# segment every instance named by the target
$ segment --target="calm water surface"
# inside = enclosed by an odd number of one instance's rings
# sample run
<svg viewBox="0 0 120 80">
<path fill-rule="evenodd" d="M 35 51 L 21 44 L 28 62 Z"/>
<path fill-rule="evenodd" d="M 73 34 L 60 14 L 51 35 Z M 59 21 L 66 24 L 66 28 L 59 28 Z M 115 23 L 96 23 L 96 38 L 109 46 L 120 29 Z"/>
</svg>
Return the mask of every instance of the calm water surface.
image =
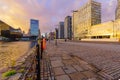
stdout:
<svg viewBox="0 0 120 80">
<path fill-rule="evenodd" d="M 16 61 L 18 59 L 22 56 L 26 54 L 29 50 L 31 47 L 31 43 L 29 42 L 23 42 L 20 41 L 16 42 L 0 42 L 0 70 L 3 68 L 8 67 L 11 63 L 12 61 Z"/>
</svg>

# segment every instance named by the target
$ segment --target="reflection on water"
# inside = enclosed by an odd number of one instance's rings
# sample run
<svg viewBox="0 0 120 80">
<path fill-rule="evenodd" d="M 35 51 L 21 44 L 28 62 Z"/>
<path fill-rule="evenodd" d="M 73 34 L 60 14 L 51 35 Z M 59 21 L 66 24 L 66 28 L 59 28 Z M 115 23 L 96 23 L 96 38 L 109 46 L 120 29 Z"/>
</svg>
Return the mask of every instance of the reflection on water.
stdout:
<svg viewBox="0 0 120 80">
<path fill-rule="evenodd" d="M 27 52 L 31 45 L 30 46 L 30 42 L 0 42 L 0 69 L 5 68 L 3 67 L 7 67 L 12 63 L 10 62 L 15 61 L 25 54 Z"/>
</svg>

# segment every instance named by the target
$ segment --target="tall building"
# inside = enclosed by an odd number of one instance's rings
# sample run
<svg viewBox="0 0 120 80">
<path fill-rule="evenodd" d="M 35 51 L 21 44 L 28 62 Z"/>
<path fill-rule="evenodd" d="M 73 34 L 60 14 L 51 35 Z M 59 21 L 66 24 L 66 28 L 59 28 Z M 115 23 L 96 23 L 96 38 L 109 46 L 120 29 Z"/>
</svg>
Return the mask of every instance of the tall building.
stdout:
<svg viewBox="0 0 120 80">
<path fill-rule="evenodd" d="M 30 22 L 30 35 L 34 37 L 35 38 L 36 38 L 40 35 L 39 24 L 39 20 L 31 19 Z"/>
<path fill-rule="evenodd" d="M 55 28 L 55 34 L 57 40 L 58 38 L 58 28 Z"/>
<path fill-rule="evenodd" d="M 69 39 L 73 38 L 72 37 L 72 17 L 70 16 L 66 16 L 64 22 L 64 38 Z"/>
<path fill-rule="evenodd" d="M 101 23 L 101 3 L 97 2 L 93 0 L 90 0 L 78 10 L 77 11 L 73 11 L 73 15 L 72 18 L 73 16 L 72 23 L 72 27 L 73 25 L 72 31 L 73 29 L 73 35 L 74 39 L 86 38 L 87 35 L 91 33 L 90 32 L 91 26 Z"/>
<path fill-rule="evenodd" d="M 117 0 L 117 3 L 116 14 L 115 18 L 118 19 L 120 19 L 120 0 Z"/>
<path fill-rule="evenodd" d="M 58 38 L 60 39 L 64 39 L 64 22 L 60 22 L 59 24 L 58 31 Z"/>
</svg>

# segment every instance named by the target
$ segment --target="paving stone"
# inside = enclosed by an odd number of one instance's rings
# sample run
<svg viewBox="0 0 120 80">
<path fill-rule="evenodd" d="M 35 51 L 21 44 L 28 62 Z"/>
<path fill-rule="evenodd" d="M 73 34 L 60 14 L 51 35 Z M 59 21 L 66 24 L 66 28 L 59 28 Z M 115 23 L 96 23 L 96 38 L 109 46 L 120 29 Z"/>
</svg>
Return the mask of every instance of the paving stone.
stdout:
<svg viewBox="0 0 120 80">
<path fill-rule="evenodd" d="M 73 66 L 76 70 L 80 72 L 83 71 L 84 71 L 84 69 L 78 65 L 73 65 Z"/>
<path fill-rule="evenodd" d="M 72 80 L 87 80 L 87 77 L 86 77 L 82 74 L 79 72 L 70 74 L 69 75 Z"/>
<path fill-rule="evenodd" d="M 71 57 L 70 56 L 65 54 L 65 56 L 64 54 L 62 58 L 65 59 L 71 59 Z"/>
<path fill-rule="evenodd" d="M 75 63 L 70 59 L 67 59 L 63 60 L 64 65 L 73 65 Z"/>
<path fill-rule="evenodd" d="M 50 57 L 51 62 L 52 61 L 61 60 L 61 57 Z"/>
<path fill-rule="evenodd" d="M 61 67 L 56 67 L 58 68 L 54 68 L 54 72 L 57 77 L 57 75 L 61 75 L 65 74 L 65 73 Z"/>
<path fill-rule="evenodd" d="M 72 66 L 65 66 L 64 65 L 63 70 L 68 74 L 72 73 L 77 72 Z"/>
<path fill-rule="evenodd" d="M 88 63 L 82 60 L 77 57 L 74 57 L 77 62 L 78 60 L 78 63 L 83 64 L 88 64 Z"/>
<path fill-rule="evenodd" d="M 60 75 L 62 76 L 56 76 L 56 80 L 70 80 L 69 76 L 65 75 Z"/>
<path fill-rule="evenodd" d="M 51 61 L 52 67 L 59 67 L 63 66 L 63 63 L 61 61 L 57 60 L 58 61 Z"/>
<path fill-rule="evenodd" d="M 87 71 L 88 70 L 90 69 L 88 68 L 90 67 L 86 66 L 86 64 L 82 64 L 79 66 L 83 68 L 83 69 Z"/>
<path fill-rule="evenodd" d="M 96 78 L 90 78 L 87 80 L 100 80 L 102 79 Z"/>
<path fill-rule="evenodd" d="M 94 72 L 90 71 L 84 71 L 86 72 L 81 72 L 88 78 L 96 78 L 97 76 Z"/>
</svg>

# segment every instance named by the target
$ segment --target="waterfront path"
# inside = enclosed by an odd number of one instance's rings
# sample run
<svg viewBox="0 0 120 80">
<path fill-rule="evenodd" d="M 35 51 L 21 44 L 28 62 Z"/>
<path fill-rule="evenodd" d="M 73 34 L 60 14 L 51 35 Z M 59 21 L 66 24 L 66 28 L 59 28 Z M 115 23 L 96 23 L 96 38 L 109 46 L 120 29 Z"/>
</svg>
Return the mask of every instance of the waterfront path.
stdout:
<svg viewBox="0 0 120 80">
<path fill-rule="evenodd" d="M 55 42 L 51 42 L 47 44 L 47 55 L 49 58 L 55 77 L 56 80 L 118 80 L 120 77 L 120 45 L 118 44 L 111 44 L 91 43 L 83 42 L 85 43 L 78 42 L 80 43 L 72 42 L 61 42 L 63 41 L 57 43 L 59 44 L 56 46 L 55 47 Z"/>
</svg>

